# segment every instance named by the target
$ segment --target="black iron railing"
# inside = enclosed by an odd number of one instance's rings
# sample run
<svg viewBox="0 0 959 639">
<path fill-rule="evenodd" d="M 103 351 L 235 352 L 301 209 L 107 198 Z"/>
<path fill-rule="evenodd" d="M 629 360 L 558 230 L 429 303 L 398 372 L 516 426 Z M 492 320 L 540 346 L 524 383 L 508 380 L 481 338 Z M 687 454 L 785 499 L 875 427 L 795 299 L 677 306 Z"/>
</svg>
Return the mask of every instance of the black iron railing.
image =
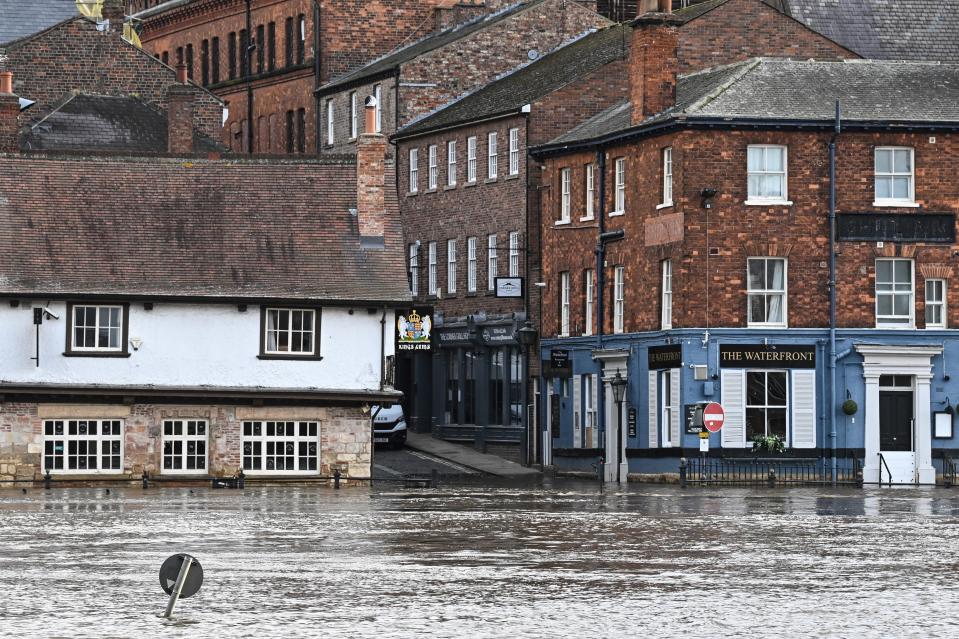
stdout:
<svg viewBox="0 0 959 639">
<path fill-rule="evenodd" d="M 943 452 L 942 457 L 942 469 L 943 483 L 944 487 L 949 488 L 956 485 L 957 475 L 957 466 L 955 461 L 947 453 Z"/>
<path fill-rule="evenodd" d="M 823 484 L 862 485 L 861 465 L 857 457 L 839 458 L 835 480 L 832 475 L 831 458 L 737 458 L 693 457 L 680 462 L 680 480 L 683 485 L 765 485 L 769 486 L 786 485 L 812 485 Z"/>
<path fill-rule="evenodd" d="M 879 473 L 878 482 L 881 487 L 883 480 L 883 469 L 885 466 L 886 473 L 888 477 L 888 485 L 892 487 L 892 479 L 893 479 L 891 471 L 882 453 L 878 453 L 879 461 Z"/>
</svg>

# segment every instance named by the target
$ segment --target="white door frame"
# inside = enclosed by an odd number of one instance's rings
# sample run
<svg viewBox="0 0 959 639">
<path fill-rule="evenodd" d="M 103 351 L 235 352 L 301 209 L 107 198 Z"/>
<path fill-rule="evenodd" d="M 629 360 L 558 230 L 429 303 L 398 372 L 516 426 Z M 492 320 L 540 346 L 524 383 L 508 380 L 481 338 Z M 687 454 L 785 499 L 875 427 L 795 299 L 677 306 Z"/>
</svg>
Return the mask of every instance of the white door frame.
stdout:
<svg viewBox="0 0 959 639">
<path fill-rule="evenodd" d="M 605 440 L 604 453 L 606 461 L 604 467 L 603 478 L 605 482 L 627 481 L 628 469 L 628 461 L 626 455 L 628 437 L 626 433 L 625 422 L 622 422 L 623 433 L 621 451 L 621 462 L 618 469 L 616 462 L 617 427 L 621 425 L 616 416 L 616 404 L 613 400 L 613 396 L 610 383 L 618 372 L 628 381 L 628 371 L 627 362 L 629 354 L 629 350 L 606 350 L 592 352 L 593 359 L 601 362 L 603 366 L 602 378 L 604 394 L 605 414 L 605 422 L 604 434 Z M 618 418 L 625 419 L 628 401 L 628 391 L 622 406 L 623 412 Z"/>
<path fill-rule="evenodd" d="M 863 482 L 876 484 L 879 480 L 879 456 L 880 448 L 879 423 L 879 376 L 884 375 L 906 375 L 914 377 L 914 437 L 917 483 L 934 485 L 936 480 L 935 469 L 932 465 L 931 444 L 931 401 L 932 357 L 942 354 L 943 346 L 856 345 L 856 349 L 863 357 L 863 372 L 865 383 L 865 442 L 865 461 L 863 469 Z"/>
</svg>

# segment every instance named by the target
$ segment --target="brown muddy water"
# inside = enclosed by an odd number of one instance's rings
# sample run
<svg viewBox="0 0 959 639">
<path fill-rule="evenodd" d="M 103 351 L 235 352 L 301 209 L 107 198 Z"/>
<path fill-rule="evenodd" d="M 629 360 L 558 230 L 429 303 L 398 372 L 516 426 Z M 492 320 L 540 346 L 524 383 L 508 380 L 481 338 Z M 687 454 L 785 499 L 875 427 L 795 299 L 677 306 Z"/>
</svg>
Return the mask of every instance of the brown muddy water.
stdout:
<svg viewBox="0 0 959 639">
<path fill-rule="evenodd" d="M 417 489 L 353 488 L 337 491 L 309 486 L 254 487 L 241 491 L 194 489 L 70 489 L 0 490 L 0 638 L 337 637 L 415 638 L 668 637 L 959 637 L 959 491 L 940 489 L 714 489 L 643 486 L 604 490 L 585 482 L 556 482 L 542 487 Z M 158 582 L 159 565 L 177 551 L 191 553 L 201 561 L 206 579 L 198 595 L 180 602 L 173 620 L 159 618 L 167 602 Z"/>
</svg>

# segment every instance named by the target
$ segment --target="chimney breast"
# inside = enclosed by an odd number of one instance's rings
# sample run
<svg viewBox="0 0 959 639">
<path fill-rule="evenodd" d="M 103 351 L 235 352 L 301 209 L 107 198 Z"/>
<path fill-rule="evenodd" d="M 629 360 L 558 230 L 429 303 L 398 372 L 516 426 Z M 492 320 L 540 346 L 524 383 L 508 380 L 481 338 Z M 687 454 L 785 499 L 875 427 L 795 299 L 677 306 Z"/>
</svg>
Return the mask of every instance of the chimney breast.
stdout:
<svg viewBox="0 0 959 639">
<path fill-rule="evenodd" d="M 125 0 L 105 0 L 102 7 L 101 12 L 102 20 L 110 20 L 110 27 L 112 31 L 122 31 L 125 18 Z"/>
<path fill-rule="evenodd" d="M 376 132 L 376 115 L 377 101 L 372 95 L 365 99 L 364 132 L 357 141 L 357 216 L 361 240 L 375 238 L 380 246 L 384 237 L 385 195 L 385 175 L 386 141 L 385 136 Z"/>
<path fill-rule="evenodd" d="M 659 13 L 648 13 L 639 17 L 632 22 L 633 32 L 630 50 L 630 96 L 632 107 L 631 121 L 633 125 L 676 105 L 676 81 L 678 65 L 678 27 L 683 21 L 669 12 Z"/>
<path fill-rule="evenodd" d="M 188 155 L 193 153 L 194 90 L 190 87 L 180 84 L 174 84 L 167 89 L 167 132 L 168 152 L 172 155 Z"/>
<path fill-rule="evenodd" d="M 186 65 L 182 63 L 179 64 L 178 63 L 175 70 L 176 74 L 176 82 L 180 84 L 188 84 L 187 70 Z"/>
<path fill-rule="evenodd" d="M 13 92 L 13 72 L 5 71 L 0 73 L 0 153 L 13 153 L 19 150 L 18 136 L 19 124 L 18 120 L 20 111 L 18 98 Z"/>
</svg>

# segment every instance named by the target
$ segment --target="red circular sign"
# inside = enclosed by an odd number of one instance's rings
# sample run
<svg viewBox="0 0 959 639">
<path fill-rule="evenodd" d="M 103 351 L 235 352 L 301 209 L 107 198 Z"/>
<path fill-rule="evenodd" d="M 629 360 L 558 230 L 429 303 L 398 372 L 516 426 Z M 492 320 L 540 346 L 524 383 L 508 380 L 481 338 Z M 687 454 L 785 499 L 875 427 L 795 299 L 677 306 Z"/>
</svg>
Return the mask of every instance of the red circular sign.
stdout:
<svg viewBox="0 0 959 639">
<path fill-rule="evenodd" d="M 717 403 L 710 403 L 704 408 L 703 417 L 704 425 L 708 431 L 713 433 L 721 431 L 724 421 L 724 411 L 721 405 Z"/>
</svg>

